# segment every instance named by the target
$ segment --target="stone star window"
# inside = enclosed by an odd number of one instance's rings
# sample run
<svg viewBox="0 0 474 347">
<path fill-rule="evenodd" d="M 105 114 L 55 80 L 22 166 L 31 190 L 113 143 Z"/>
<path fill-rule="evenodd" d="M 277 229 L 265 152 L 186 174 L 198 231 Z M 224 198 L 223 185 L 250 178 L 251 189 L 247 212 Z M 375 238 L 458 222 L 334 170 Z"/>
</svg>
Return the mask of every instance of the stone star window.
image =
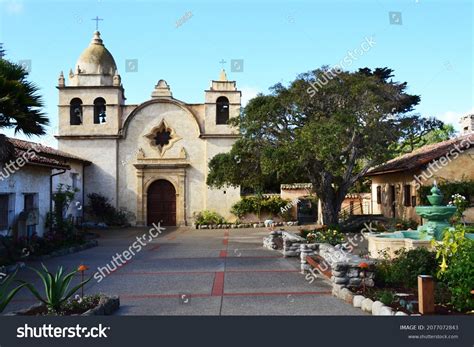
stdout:
<svg viewBox="0 0 474 347">
<path fill-rule="evenodd" d="M 158 146 L 164 147 L 166 145 L 168 145 L 171 139 L 171 132 L 164 129 L 163 128 L 160 132 L 156 133 L 156 135 L 154 139 L 156 143 L 157 147 Z"/>
<path fill-rule="evenodd" d="M 145 136 L 150 140 L 151 146 L 159 151 L 160 155 L 163 155 L 167 150 L 173 146 L 173 144 L 181 139 L 180 137 L 176 135 L 175 130 L 169 127 L 165 120 L 162 120 L 160 124 L 156 127 L 152 129 L 150 133 Z"/>
</svg>

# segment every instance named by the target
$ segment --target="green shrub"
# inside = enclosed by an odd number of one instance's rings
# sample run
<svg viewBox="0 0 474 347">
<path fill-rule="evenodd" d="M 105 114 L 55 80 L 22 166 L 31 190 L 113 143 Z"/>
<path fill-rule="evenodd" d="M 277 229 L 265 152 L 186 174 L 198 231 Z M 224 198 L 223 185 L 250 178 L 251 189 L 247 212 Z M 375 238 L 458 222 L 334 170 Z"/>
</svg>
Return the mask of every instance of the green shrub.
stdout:
<svg viewBox="0 0 474 347">
<path fill-rule="evenodd" d="M 389 306 L 395 301 L 395 296 L 391 291 L 385 290 L 383 290 L 379 292 L 378 291 L 377 296 L 378 300 L 382 302 L 384 305 Z"/>
<path fill-rule="evenodd" d="M 438 243 L 434 243 L 436 248 L 436 255 L 439 262 L 439 270 L 437 274 L 438 279 L 446 284 L 451 294 L 451 298 L 450 302 L 458 311 L 465 311 L 474 309 L 474 300 L 471 292 L 474 288 L 474 241 L 465 238 L 465 229 L 461 224 L 454 229 L 447 230 L 442 241 Z"/>
<path fill-rule="evenodd" d="M 450 181 L 452 182 L 445 181 L 439 182 L 438 185 L 439 188 L 443 194 L 443 203 L 447 205 L 451 199 L 453 195 L 458 194 L 463 195 L 469 202 L 474 196 L 474 180 L 468 180 L 464 179 L 460 181 Z M 419 193 L 420 201 L 422 205 L 430 205 L 430 204 L 426 196 L 430 195 L 431 186 L 421 186 L 418 191 Z"/>
<path fill-rule="evenodd" d="M 225 224 L 226 220 L 221 215 L 216 212 L 208 210 L 204 210 L 194 215 L 195 224 L 198 225 L 208 225 Z"/>
<path fill-rule="evenodd" d="M 54 202 L 54 209 L 52 213 L 48 213 L 46 217 L 46 227 L 51 228 L 55 231 L 66 235 L 74 233 L 74 226 L 71 221 L 66 218 L 66 214 L 70 205 L 74 199 L 75 195 L 79 190 L 68 185 L 59 184 L 56 191 L 53 195 L 52 198 Z"/>
<path fill-rule="evenodd" d="M 118 210 L 113 206 L 112 206 L 107 198 L 97 193 L 88 194 L 89 204 L 88 209 L 90 213 L 94 216 L 101 222 L 114 226 L 119 226 L 124 225 L 128 223 L 128 219 L 126 211 Z"/>
<path fill-rule="evenodd" d="M 380 260 L 377 264 L 375 272 L 375 276 L 377 283 L 386 286 L 399 286 L 407 288 L 417 288 L 417 275 L 428 275 L 435 276 L 437 268 L 436 254 L 424 248 L 416 248 L 408 251 L 404 249 L 397 252 L 397 257 L 394 259 L 387 259 Z"/>
<path fill-rule="evenodd" d="M 230 212 L 240 218 L 246 214 L 250 214 L 252 213 L 260 216 L 262 212 L 266 212 L 275 215 L 281 214 L 282 209 L 291 202 L 289 200 L 285 200 L 278 196 L 267 197 L 257 196 L 252 196 L 248 197 L 244 197 L 239 201 L 233 205 Z"/>
</svg>

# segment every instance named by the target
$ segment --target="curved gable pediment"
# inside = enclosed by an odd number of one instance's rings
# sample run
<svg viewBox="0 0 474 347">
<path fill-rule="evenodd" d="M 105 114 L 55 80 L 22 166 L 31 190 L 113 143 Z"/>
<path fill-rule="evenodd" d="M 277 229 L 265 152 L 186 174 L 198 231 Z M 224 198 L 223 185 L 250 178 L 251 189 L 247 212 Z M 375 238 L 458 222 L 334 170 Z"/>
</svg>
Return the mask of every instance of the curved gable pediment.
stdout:
<svg viewBox="0 0 474 347">
<path fill-rule="evenodd" d="M 199 120 L 199 116 L 184 103 L 176 99 L 162 98 L 164 99 L 152 99 L 141 104 L 132 111 L 126 118 L 120 131 L 120 133 L 123 137 L 127 137 L 127 131 L 131 123 L 137 114 L 138 114 L 148 107 L 152 105 L 159 104 L 172 104 L 176 106 L 182 110 L 191 117 L 195 122 L 198 132 L 199 137 L 203 132 L 202 126 Z"/>
</svg>

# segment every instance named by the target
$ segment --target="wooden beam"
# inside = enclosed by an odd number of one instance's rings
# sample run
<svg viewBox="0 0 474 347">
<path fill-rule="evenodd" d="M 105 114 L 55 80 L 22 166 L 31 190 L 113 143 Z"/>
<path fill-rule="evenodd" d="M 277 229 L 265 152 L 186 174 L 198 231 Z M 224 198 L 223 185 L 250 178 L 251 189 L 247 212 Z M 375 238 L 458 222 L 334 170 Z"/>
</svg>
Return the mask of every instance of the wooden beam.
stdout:
<svg viewBox="0 0 474 347">
<path fill-rule="evenodd" d="M 435 312 L 434 301 L 434 280 L 432 276 L 424 275 L 418 275 L 418 294 L 419 312 L 422 314 L 431 314 Z"/>
</svg>

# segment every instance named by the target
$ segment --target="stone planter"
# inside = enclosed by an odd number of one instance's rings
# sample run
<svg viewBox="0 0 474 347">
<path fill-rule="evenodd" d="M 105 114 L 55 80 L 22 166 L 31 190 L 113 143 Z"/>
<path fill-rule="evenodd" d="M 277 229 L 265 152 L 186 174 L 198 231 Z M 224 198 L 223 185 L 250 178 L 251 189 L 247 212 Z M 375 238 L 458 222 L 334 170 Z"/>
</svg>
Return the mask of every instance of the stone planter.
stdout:
<svg viewBox="0 0 474 347">
<path fill-rule="evenodd" d="M 111 315 L 120 308 L 120 300 L 118 296 L 114 296 L 110 297 L 105 295 L 101 295 L 98 305 L 79 315 L 82 316 L 98 316 Z M 5 315 L 9 316 L 34 316 L 38 315 L 43 314 L 47 311 L 45 306 L 42 302 L 37 304 L 33 305 L 26 309 L 12 312 Z"/>
</svg>

